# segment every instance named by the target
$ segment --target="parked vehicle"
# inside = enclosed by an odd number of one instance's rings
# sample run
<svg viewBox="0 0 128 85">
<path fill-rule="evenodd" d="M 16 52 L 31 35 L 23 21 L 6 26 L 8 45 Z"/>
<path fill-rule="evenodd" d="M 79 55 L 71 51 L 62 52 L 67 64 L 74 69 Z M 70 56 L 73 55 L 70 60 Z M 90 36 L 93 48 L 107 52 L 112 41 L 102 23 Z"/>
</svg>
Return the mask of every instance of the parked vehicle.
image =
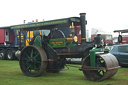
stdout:
<svg viewBox="0 0 128 85">
<path fill-rule="evenodd" d="M 112 50 L 109 52 L 112 54 L 116 57 L 119 62 L 119 65 L 122 66 L 128 66 L 128 44 L 122 44 L 120 45 L 114 45 Z"/>
<path fill-rule="evenodd" d="M 28 47 L 29 43 L 35 34 L 36 35 L 38 33 L 42 34 L 44 32 L 39 30 L 38 31 L 34 31 L 33 33 L 33 31 L 29 31 L 25 32 L 24 33 L 19 30 L 21 29 L 9 29 L 12 27 L 10 26 L 6 27 L 0 27 L 0 60 L 6 60 L 4 59 L 9 60 L 13 60 L 18 58 L 16 56 L 20 53 L 19 49 L 20 51 L 23 47 L 23 45 L 24 43 L 26 47 L 27 45 Z M 26 40 L 24 41 L 23 37 L 26 36 Z M 19 47 L 20 45 L 21 47 L 21 48 Z M 21 39 L 21 43 L 20 41 Z"/>
<path fill-rule="evenodd" d="M 19 34 L 20 30 L 18 29 L 13 29 L 15 30 L 10 29 L 10 26 L 7 27 L 0 27 L 0 60 L 2 60 L 6 59 L 11 60 L 16 59 L 15 54 L 15 53 L 19 48 L 19 44 L 22 44 L 23 42 L 23 37 L 21 32 L 21 39 L 19 39 Z M 19 43 L 19 40 L 21 40 L 21 43 Z"/>
</svg>

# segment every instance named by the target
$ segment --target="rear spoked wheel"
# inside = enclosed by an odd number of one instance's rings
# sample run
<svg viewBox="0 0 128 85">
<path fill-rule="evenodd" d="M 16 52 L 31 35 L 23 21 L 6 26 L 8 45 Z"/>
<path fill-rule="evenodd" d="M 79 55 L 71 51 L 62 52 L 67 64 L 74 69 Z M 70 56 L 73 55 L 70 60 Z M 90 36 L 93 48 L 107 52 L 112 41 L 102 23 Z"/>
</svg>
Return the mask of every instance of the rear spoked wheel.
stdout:
<svg viewBox="0 0 128 85">
<path fill-rule="evenodd" d="M 20 60 L 20 67 L 22 71 L 24 74 L 24 75 L 29 76 L 39 76 L 44 72 L 45 72 L 47 65 L 46 59 L 47 61 L 47 56 L 45 52 L 41 47 L 35 46 L 28 46 L 24 48 L 21 53 Z"/>
</svg>

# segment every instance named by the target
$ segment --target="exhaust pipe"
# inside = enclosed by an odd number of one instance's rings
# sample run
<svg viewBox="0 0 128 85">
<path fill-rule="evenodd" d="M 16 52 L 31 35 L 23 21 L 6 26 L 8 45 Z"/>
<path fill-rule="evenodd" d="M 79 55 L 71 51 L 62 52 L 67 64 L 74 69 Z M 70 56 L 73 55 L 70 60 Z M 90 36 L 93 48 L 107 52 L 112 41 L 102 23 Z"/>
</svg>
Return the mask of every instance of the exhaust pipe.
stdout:
<svg viewBox="0 0 128 85">
<path fill-rule="evenodd" d="M 86 41 L 86 26 L 85 25 L 87 24 L 85 20 L 86 19 L 85 15 L 87 14 L 85 13 L 80 13 L 80 19 L 81 31 L 81 43 L 85 43 Z"/>
</svg>

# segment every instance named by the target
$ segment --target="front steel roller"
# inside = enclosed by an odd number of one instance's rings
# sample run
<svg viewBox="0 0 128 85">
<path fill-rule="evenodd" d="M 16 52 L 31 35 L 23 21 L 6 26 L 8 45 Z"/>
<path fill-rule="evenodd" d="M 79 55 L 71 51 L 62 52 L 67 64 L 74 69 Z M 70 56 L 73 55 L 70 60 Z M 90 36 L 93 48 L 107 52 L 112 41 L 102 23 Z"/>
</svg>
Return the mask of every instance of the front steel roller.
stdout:
<svg viewBox="0 0 128 85">
<path fill-rule="evenodd" d="M 28 46 L 26 47 L 21 51 L 20 62 L 19 61 L 20 67 L 22 71 L 25 76 L 33 76 L 31 77 L 39 76 L 43 73 L 45 72 L 47 65 L 47 61 L 46 63 L 47 57 L 47 56 L 44 50 L 42 50 L 44 49 L 38 46 Z"/>
<path fill-rule="evenodd" d="M 96 67 L 91 67 L 90 62 L 90 57 L 87 57 L 83 62 L 82 69 L 85 76 L 88 80 L 95 81 L 100 81 L 104 80 L 113 76 L 117 73 L 119 66 L 117 59 L 112 54 L 108 53 L 109 54 L 97 54 L 96 57 Z"/>
</svg>

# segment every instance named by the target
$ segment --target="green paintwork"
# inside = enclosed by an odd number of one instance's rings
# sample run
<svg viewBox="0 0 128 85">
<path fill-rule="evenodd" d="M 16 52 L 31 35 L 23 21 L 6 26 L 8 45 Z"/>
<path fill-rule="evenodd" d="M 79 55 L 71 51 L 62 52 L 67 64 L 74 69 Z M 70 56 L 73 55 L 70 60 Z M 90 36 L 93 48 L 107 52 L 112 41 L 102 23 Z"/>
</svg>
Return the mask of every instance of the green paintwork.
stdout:
<svg viewBox="0 0 128 85">
<path fill-rule="evenodd" d="M 80 22 L 80 18 L 78 17 L 73 17 L 69 18 L 61 19 L 48 21 L 43 22 L 39 22 L 26 24 L 17 25 L 11 26 L 11 29 L 16 29 L 29 28 L 36 27 L 45 26 L 56 25 L 61 24 L 65 24 L 71 22 L 78 22 L 79 23 Z"/>
<path fill-rule="evenodd" d="M 104 49 L 104 50 L 101 48 L 96 48 L 91 50 L 90 49 L 89 55 L 90 53 L 90 58 L 91 66 L 95 67 L 96 65 L 96 55 L 95 57 L 96 52 L 105 52 L 103 53 L 108 52 L 109 52 L 109 49 Z"/>
<path fill-rule="evenodd" d="M 108 53 L 109 51 L 109 49 L 103 49 L 105 50 L 103 51 Z"/>
<path fill-rule="evenodd" d="M 28 71 L 30 71 L 31 73 L 37 73 L 39 70 L 41 65 L 41 58 L 39 54 L 38 51 L 32 48 L 28 50 L 28 52 L 25 54 L 25 65 Z M 31 61 L 31 60 L 33 60 Z M 32 62 L 32 61 L 34 61 Z M 34 63 L 33 63 L 34 62 Z"/>
<path fill-rule="evenodd" d="M 35 46 L 39 46 L 42 47 L 41 36 L 36 36 L 35 41 L 34 39 L 34 44 Z"/>
<path fill-rule="evenodd" d="M 43 26 L 47 26 L 51 25 L 60 24 L 68 23 L 68 19 L 63 19 L 61 20 L 55 20 L 42 22 L 33 23 L 20 25 L 12 26 L 11 25 L 11 29 L 15 29 L 26 28 L 36 27 Z"/>
<path fill-rule="evenodd" d="M 75 22 L 80 22 L 80 19 L 78 18 L 70 18 L 70 21 Z"/>
<path fill-rule="evenodd" d="M 66 39 L 65 38 L 62 38 L 58 39 L 50 39 L 49 43 L 51 47 L 55 48 L 66 47 Z"/>
<path fill-rule="evenodd" d="M 75 47 L 77 45 L 75 44 L 70 44 L 65 47 Z"/>
<path fill-rule="evenodd" d="M 50 39 L 49 43 L 52 48 L 56 48 L 69 47 L 75 47 L 77 45 L 75 44 L 67 44 L 67 39 L 65 38 L 61 38 L 57 39 Z"/>
</svg>

